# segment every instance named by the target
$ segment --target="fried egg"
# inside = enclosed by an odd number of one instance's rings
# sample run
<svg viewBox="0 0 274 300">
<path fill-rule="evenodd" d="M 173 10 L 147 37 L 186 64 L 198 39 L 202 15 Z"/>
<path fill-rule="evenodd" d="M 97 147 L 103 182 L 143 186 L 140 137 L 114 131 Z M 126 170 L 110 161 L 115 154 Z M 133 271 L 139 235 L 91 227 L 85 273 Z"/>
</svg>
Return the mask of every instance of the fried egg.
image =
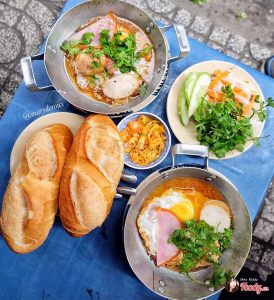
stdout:
<svg viewBox="0 0 274 300">
<path fill-rule="evenodd" d="M 181 222 L 194 218 L 195 214 L 195 207 L 193 203 L 189 198 L 189 194 L 193 194 L 196 192 L 188 189 L 186 193 L 183 189 L 175 188 L 171 188 L 166 191 L 159 197 L 155 197 L 148 203 L 144 206 L 139 215 L 137 222 L 140 233 L 145 243 L 146 248 L 151 255 L 156 255 L 157 251 L 157 209 L 162 208 L 170 210 L 178 219 Z"/>
</svg>

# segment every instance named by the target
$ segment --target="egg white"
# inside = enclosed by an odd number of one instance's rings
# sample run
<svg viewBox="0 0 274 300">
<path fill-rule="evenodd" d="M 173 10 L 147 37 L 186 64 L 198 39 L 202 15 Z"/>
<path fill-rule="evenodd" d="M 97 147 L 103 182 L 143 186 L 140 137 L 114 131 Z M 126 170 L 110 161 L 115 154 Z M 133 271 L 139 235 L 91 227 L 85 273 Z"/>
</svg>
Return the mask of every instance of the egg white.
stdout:
<svg viewBox="0 0 274 300">
<path fill-rule="evenodd" d="M 185 194 L 181 191 L 177 190 L 171 188 L 164 193 L 161 197 L 156 197 L 151 200 L 144 208 L 141 212 L 138 218 L 139 231 L 145 235 L 146 246 L 150 249 L 148 249 L 151 255 L 156 255 L 157 251 L 157 217 L 156 208 L 161 207 L 159 208 L 164 208 L 169 209 L 176 204 L 181 202 L 188 201 Z"/>
</svg>

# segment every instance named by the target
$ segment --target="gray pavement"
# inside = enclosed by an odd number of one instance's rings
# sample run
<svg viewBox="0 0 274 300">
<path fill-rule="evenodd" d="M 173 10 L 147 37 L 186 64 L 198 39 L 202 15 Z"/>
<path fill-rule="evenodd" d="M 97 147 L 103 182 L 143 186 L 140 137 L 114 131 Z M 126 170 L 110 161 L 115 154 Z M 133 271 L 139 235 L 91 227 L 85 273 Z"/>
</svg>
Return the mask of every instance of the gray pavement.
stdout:
<svg viewBox="0 0 274 300">
<path fill-rule="evenodd" d="M 165 22 L 176 22 L 184 25 L 189 35 L 208 45 L 233 57 L 252 67 L 260 70 L 265 58 L 274 53 L 274 0 L 241 1 L 237 0 L 226 1 L 218 0 L 212 0 L 205 4 L 201 5 L 194 4 L 189 0 L 127 0 L 147 10 L 152 16 Z M 48 33 L 65 0 L 0 0 L 0 118 L 11 100 L 22 77 L 20 65 L 21 57 L 38 53 L 39 46 Z M 246 265 L 249 269 L 258 271 L 263 280 L 274 271 L 274 185 L 271 186 L 266 197 L 265 203 L 254 225 L 253 241 L 252 246 Z M 235 15 L 242 12 L 246 12 L 249 17 L 245 20 L 236 18 Z"/>
<path fill-rule="evenodd" d="M 48 34 L 54 21 L 59 13 L 65 0 L 39 0 L 2 0 L 0 3 L 0 118 L 8 105 L 16 90 L 22 78 L 20 59 L 25 56 L 37 54 L 39 48 L 43 40 Z"/>
</svg>

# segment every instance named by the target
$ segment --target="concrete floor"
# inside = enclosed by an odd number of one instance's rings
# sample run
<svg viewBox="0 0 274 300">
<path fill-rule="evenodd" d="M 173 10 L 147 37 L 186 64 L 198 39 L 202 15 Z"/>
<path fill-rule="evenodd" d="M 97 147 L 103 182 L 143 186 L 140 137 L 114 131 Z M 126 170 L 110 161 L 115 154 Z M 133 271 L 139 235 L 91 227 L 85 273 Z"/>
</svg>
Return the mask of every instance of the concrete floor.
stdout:
<svg viewBox="0 0 274 300">
<path fill-rule="evenodd" d="M 231 0 L 227 1 L 219 0 L 210 0 L 206 3 L 199 5 L 195 4 L 188 0 L 169 0 L 178 7 L 185 9 L 193 13 L 211 20 L 215 24 L 224 27 L 232 32 L 242 36 L 250 42 L 259 44 L 264 47 L 269 48 L 274 53 L 274 0 Z M 248 18 L 243 20 L 235 16 L 243 11 L 247 14 Z"/>
</svg>

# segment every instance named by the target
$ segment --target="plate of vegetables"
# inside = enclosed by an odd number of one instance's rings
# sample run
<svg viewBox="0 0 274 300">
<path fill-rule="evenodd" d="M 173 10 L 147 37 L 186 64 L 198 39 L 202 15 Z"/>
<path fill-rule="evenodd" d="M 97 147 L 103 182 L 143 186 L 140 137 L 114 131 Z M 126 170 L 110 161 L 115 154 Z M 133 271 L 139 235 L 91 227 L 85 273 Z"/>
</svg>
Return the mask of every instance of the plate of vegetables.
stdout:
<svg viewBox="0 0 274 300">
<path fill-rule="evenodd" d="M 273 99 L 269 98 L 265 101 L 262 91 L 254 78 L 241 68 L 231 63 L 223 61 L 206 61 L 194 65 L 185 70 L 177 77 L 170 90 L 167 101 L 167 114 L 170 126 L 174 134 L 181 143 L 194 144 L 200 144 L 208 146 L 210 150 L 210 158 L 217 159 L 223 159 L 235 157 L 248 149 L 254 144 L 258 146 L 262 138 L 261 135 L 267 115 L 266 107 L 274 107 Z"/>
</svg>

